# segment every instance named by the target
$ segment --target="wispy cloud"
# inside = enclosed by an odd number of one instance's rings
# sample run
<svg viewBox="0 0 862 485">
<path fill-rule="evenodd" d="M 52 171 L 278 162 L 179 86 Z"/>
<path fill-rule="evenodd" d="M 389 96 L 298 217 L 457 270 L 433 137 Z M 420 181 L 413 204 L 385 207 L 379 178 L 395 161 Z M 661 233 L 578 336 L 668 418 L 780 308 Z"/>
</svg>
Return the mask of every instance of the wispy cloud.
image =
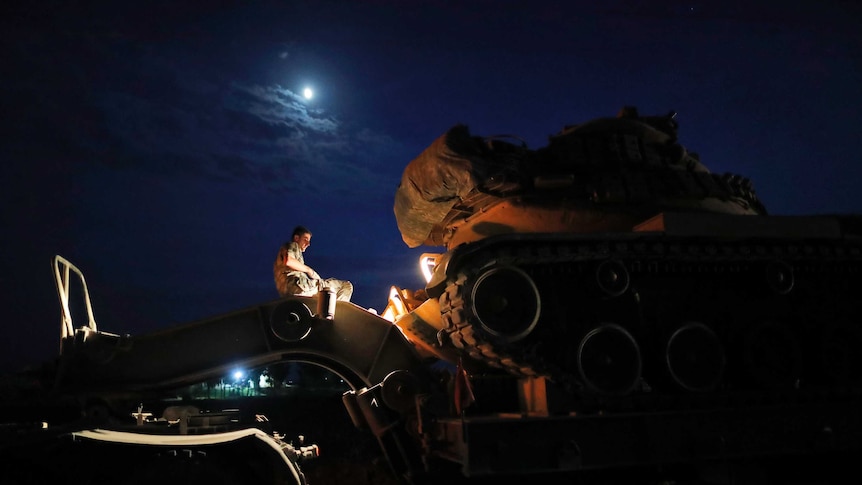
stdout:
<svg viewBox="0 0 862 485">
<path fill-rule="evenodd" d="M 156 76 L 158 87 L 144 92 L 115 91 L 102 95 L 100 105 L 104 113 L 105 127 L 116 154 L 127 161 L 103 160 L 111 166 L 121 168 L 133 164 L 165 173 L 196 173 L 201 176 L 236 182 L 268 191 L 314 194 L 319 193 L 351 193 L 372 196 L 383 194 L 389 198 L 401 172 L 392 165 L 403 166 L 404 148 L 395 140 L 368 127 L 348 127 L 334 116 L 312 106 L 299 94 L 278 85 L 244 84 L 235 81 L 221 87 L 188 78 L 162 83 L 166 75 Z"/>
<path fill-rule="evenodd" d="M 255 86 L 247 87 L 234 84 L 233 89 L 247 93 L 252 96 L 253 101 L 247 106 L 247 111 L 267 122 L 275 124 L 282 124 L 287 127 L 307 129 L 317 133 L 336 134 L 339 125 L 338 121 L 325 115 L 321 110 L 311 111 L 302 96 L 289 90 L 276 85 L 272 86 Z"/>
</svg>

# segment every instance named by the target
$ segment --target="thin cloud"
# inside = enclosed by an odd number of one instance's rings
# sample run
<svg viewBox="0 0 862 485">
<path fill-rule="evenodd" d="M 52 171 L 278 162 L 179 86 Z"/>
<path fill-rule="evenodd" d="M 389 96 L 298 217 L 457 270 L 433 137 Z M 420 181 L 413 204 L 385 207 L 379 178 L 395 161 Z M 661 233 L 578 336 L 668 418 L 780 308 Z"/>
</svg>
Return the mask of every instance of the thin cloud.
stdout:
<svg viewBox="0 0 862 485">
<path fill-rule="evenodd" d="M 386 166 L 403 166 L 403 146 L 388 136 L 366 127 L 349 127 L 320 109 L 314 109 L 297 93 L 278 85 L 249 85 L 233 82 L 220 88 L 207 81 L 186 77 L 175 83 L 166 65 L 165 72 L 159 73 L 151 71 L 148 81 L 154 86 L 145 92 L 113 91 L 102 95 L 99 105 L 104 121 L 103 135 L 115 148 L 112 160 L 102 160 L 102 165 L 121 169 L 131 164 L 165 174 L 194 174 L 269 192 L 349 194 L 390 197 L 401 169 Z M 82 137 L 80 143 L 97 143 L 90 137 Z M 116 163 L 118 154 L 130 163 Z"/>
<path fill-rule="evenodd" d="M 232 88 L 250 94 L 254 99 L 247 108 L 248 112 L 267 122 L 277 124 L 283 124 L 289 127 L 299 127 L 320 133 L 329 134 L 336 134 L 339 124 L 337 120 L 327 117 L 320 112 L 310 112 L 302 96 L 289 90 L 276 85 L 272 86 L 257 86 L 247 87 L 236 85 Z"/>
</svg>

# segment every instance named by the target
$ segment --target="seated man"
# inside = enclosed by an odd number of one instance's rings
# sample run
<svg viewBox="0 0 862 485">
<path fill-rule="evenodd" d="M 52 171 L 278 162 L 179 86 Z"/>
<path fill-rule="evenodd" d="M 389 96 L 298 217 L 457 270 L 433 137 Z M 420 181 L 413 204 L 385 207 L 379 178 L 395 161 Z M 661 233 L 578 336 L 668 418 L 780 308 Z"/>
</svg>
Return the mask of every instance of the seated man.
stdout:
<svg viewBox="0 0 862 485">
<path fill-rule="evenodd" d="M 297 226 L 293 231 L 292 240 L 285 243 L 279 249 L 273 268 L 275 284 L 280 296 L 294 295 L 299 296 L 313 296 L 324 287 L 335 291 L 337 300 L 350 301 L 354 286 L 348 281 L 332 278 L 322 279 L 317 272 L 305 264 L 303 254 L 310 244 L 311 232 L 303 226 Z"/>
</svg>

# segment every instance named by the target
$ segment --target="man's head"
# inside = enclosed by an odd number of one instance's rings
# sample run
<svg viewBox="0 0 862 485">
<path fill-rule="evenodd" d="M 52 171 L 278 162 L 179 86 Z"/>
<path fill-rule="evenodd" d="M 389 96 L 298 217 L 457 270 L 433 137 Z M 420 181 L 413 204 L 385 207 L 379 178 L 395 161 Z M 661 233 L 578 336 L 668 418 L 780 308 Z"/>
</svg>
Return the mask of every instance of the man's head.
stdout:
<svg viewBox="0 0 862 485">
<path fill-rule="evenodd" d="M 292 237 L 292 241 L 297 243 L 303 253 L 310 244 L 312 234 L 308 229 L 301 225 L 295 227 L 293 231 Z"/>
</svg>

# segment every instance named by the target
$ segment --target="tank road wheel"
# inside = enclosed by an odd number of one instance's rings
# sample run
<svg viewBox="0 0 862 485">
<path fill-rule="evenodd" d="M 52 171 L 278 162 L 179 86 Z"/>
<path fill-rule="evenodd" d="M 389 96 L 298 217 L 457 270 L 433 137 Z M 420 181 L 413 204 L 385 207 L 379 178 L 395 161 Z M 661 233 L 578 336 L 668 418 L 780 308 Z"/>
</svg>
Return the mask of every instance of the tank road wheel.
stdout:
<svg viewBox="0 0 862 485">
<path fill-rule="evenodd" d="M 507 343 L 517 342 L 530 334 L 538 322 L 541 308 L 539 292 L 531 277 L 517 267 L 499 266 L 486 270 L 478 277 L 471 290 L 472 311 L 480 327 L 489 334 Z"/>
<path fill-rule="evenodd" d="M 594 391 L 606 395 L 624 395 L 633 390 L 640 381 L 642 369 L 642 362 L 640 348 L 632 335 L 622 327 L 616 324 L 609 323 L 600 325 L 587 333 L 580 342 L 577 352 L 577 364 L 580 375 L 586 385 Z"/>
<path fill-rule="evenodd" d="M 676 329 L 671 335 L 665 347 L 665 363 L 673 381 L 684 389 L 697 392 L 714 390 L 721 381 L 726 363 L 723 345 L 716 334 L 705 324 L 698 322 L 688 322 Z"/>
<path fill-rule="evenodd" d="M 447 327 L 438 333 L 438 341 L 443 345 L 452 345 L 473 362 L 492 368 L 498 368 L 519 376 L 534 376 L 538 373 L 519 358 L 524 356 L 510 355 L 508 345 L 524 338 L 532 332 L 538 323 L 541 306 L 538 289 L 531 277 L 522 270 L 505 264 L 482 269 L 470 274 L 463 272 L 454 280 L 450 281 L 446 289 L 439 297 L 441 316 Z"/>
</svg>

